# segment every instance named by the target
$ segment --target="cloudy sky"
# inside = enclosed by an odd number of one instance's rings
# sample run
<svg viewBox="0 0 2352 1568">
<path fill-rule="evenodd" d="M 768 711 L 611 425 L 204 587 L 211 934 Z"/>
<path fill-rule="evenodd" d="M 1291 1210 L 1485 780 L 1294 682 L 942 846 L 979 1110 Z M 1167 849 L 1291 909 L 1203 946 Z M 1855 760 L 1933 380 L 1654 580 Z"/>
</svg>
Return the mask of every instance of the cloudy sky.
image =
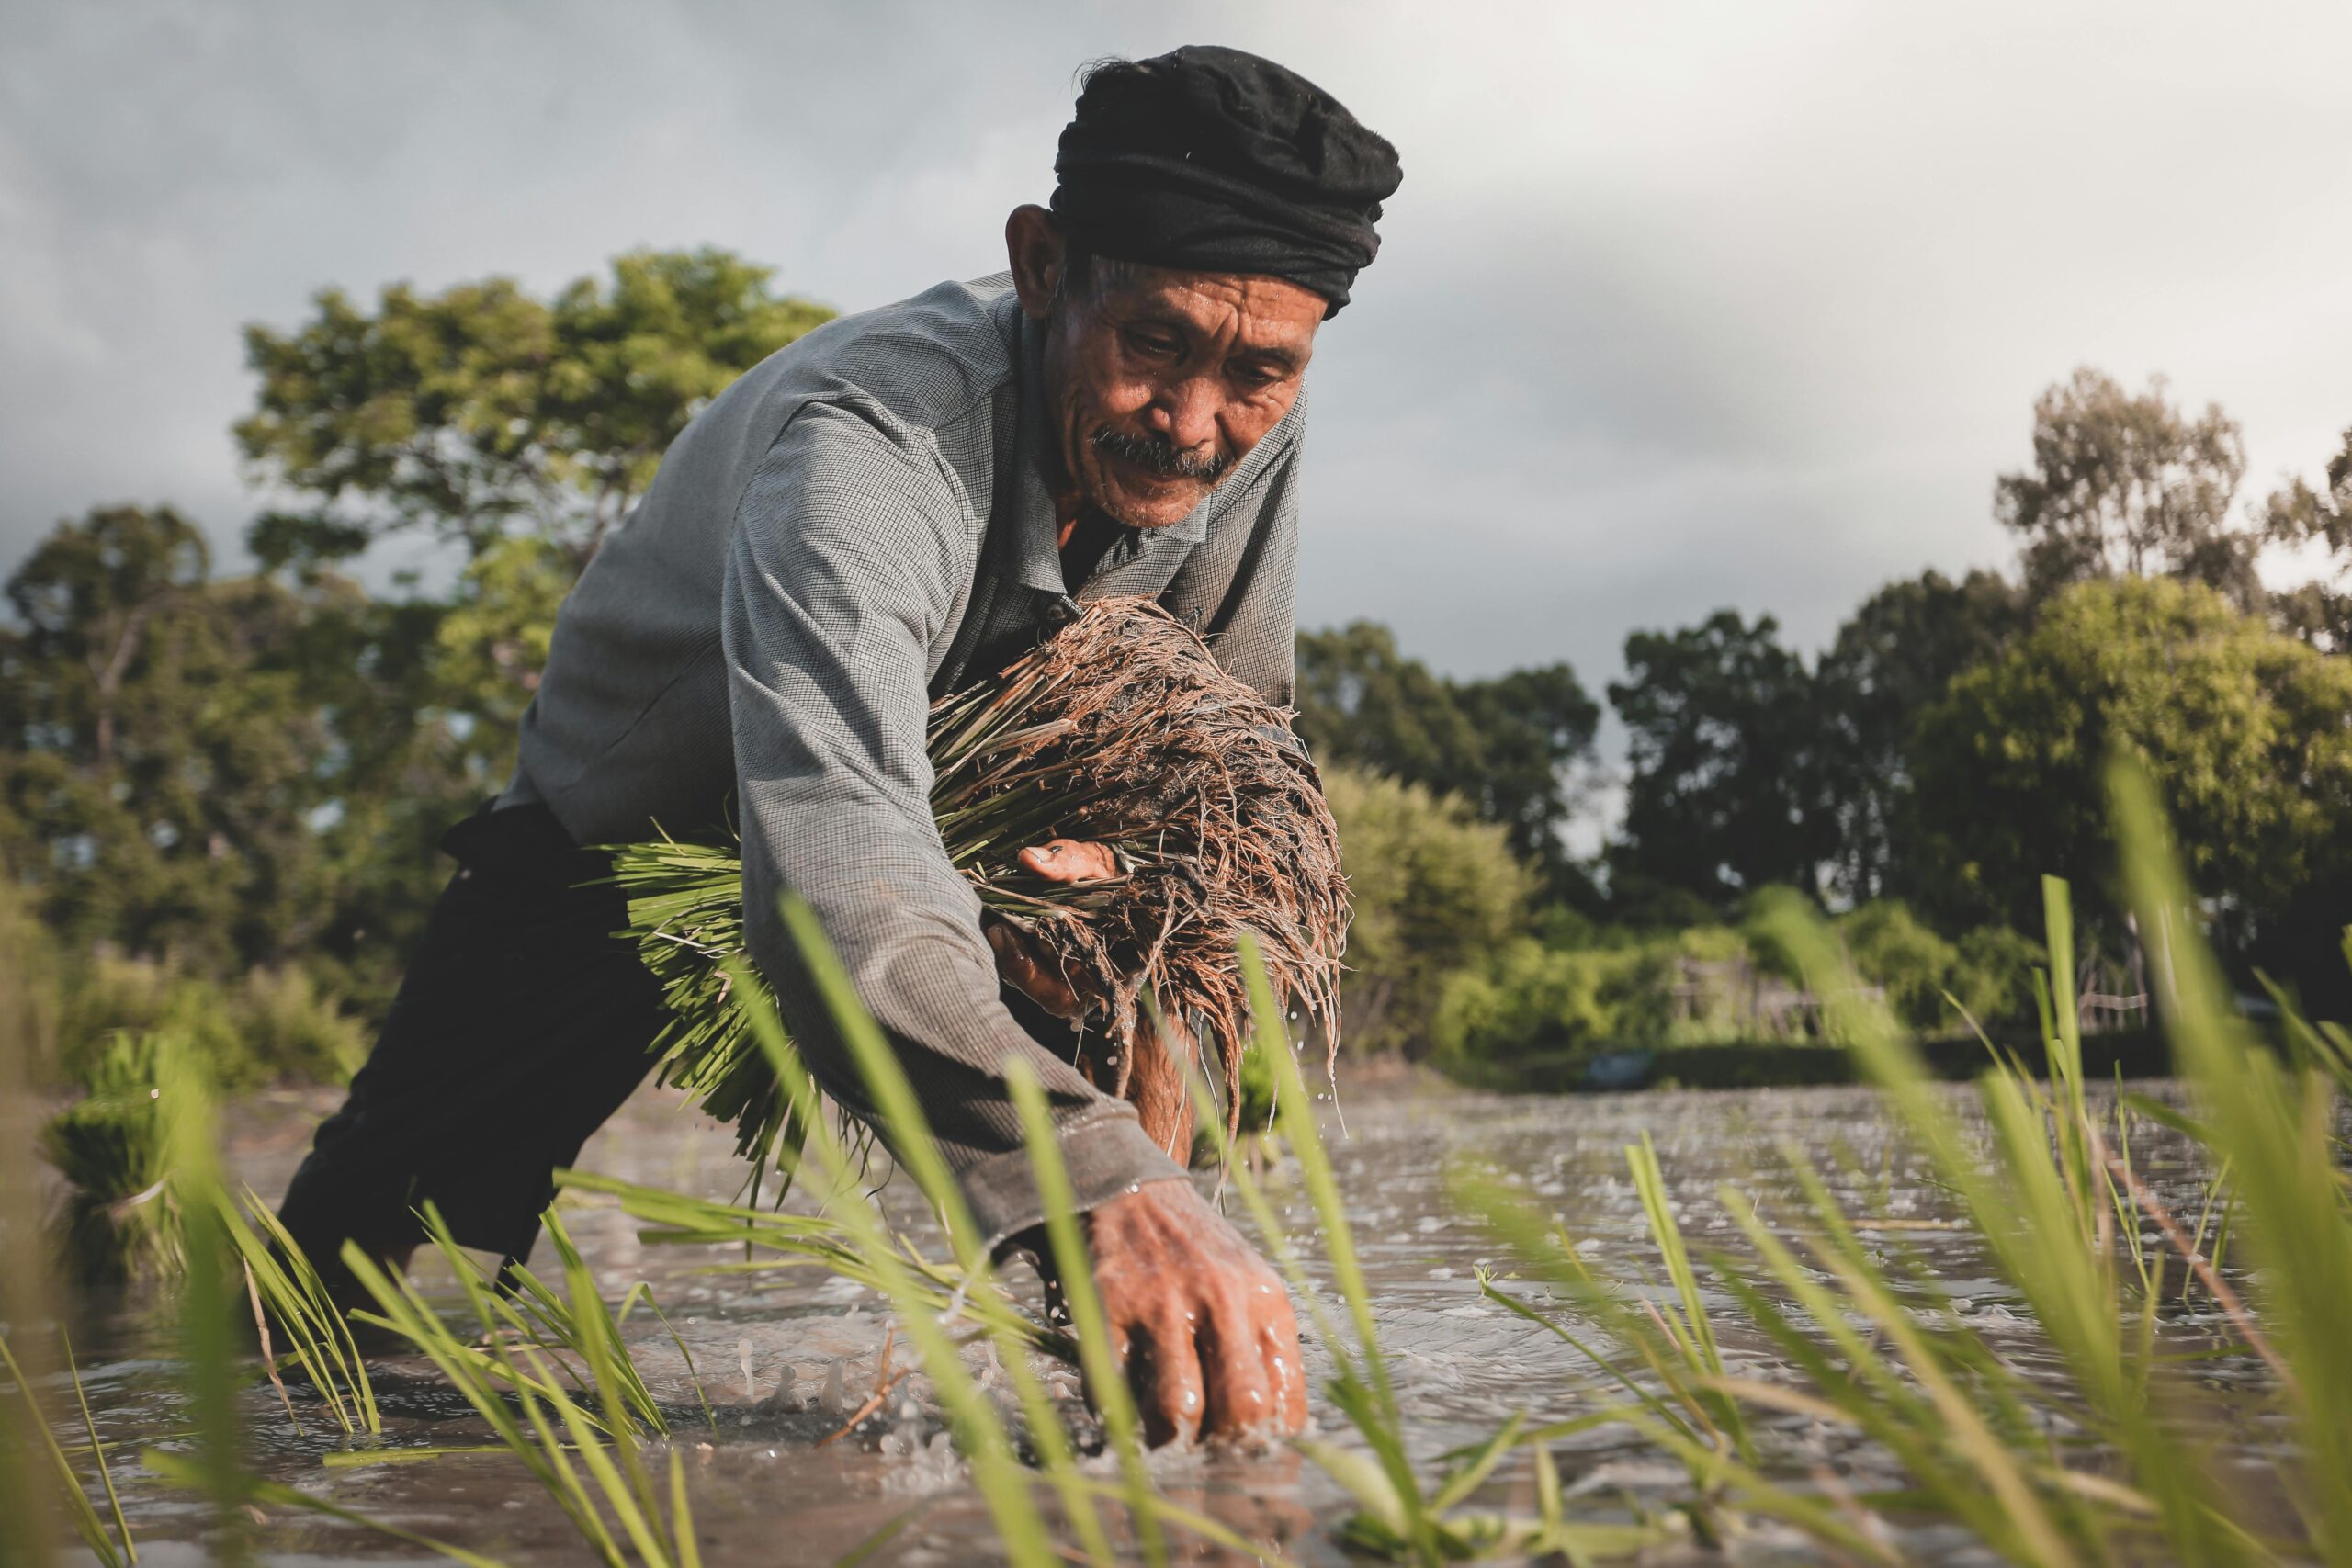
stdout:
<svg viewBox="0 0 2352 1568">
<path fill-rule="evenodd" d="M 1398 144 L 1407 168 L 1379 261 L 1317 348 L 1302 619 L 1383 618 L 1438 667 L 1465 675 L 1565 656 L 1598 686 L 1629 628 L 1681 625 L 1724 604 L 1778 614 L 1801 645 L 1818 648 L 1858 598 L 1888 578 L 2007 559 L 1988 503 L 1995 473 L 2021 462 L 2035 393 L 2083 362 L 2222 404 L 2245 423 L 2256 489 L 2320 466 L 2352 417 L 2352 125 L 2344 107 L 2352 6 L 2137 4 L 1329 4 L 665 5 L 0 4 L 0 562 L 95 502 L 175 501 L 232 543 L 254 507 L 225 430 L 250 400 L 239 324 L 294 321 L 319 286 L 439 285 L 498 271 L 548 290 L 628 247 L 720 243 L 777 265 L 785 285 L 851 310 L 1000 265 L 1002 214 L 1049 191 L 1052 149 L 1081 61 L 1211 40 L 1258 49 L 1313 76 Z"/>
</svg>

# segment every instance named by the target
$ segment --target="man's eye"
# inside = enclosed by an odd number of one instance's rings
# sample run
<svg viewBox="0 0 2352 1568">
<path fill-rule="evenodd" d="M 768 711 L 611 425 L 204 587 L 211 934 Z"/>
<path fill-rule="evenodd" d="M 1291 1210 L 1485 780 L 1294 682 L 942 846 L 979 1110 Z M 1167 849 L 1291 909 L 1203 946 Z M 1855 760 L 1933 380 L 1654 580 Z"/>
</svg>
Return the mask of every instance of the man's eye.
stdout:
<svg viewBox="0 0 2352 1568">
<path fill-rule="evenodd" d="M 1174 340 L 1160 334 L 1148 333 L 1130 330 L 1125 336 L 1130 348 L 1139 354 L 1159 357 L 1173 357 L 1179 351 L 1179 346 Z"/>
</svg>

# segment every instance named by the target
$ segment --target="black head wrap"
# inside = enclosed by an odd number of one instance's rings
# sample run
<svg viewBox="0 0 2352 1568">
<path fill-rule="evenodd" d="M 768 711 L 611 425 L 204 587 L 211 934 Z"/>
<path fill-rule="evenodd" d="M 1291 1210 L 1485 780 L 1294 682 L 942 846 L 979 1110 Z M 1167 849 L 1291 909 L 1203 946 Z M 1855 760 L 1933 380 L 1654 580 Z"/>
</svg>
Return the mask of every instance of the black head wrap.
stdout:
<svg viewBox="0 0 2352 1568">
<path fill-rule="evenodd" d="M 1190 45 L 1150 60 L 1103 63 L 1087 75 L 1071 121 L 1060 138 L 1052 209 L 1072 240 L 1099 255 L 1186 270 L 1265 274 L 1294 281 L 1324 297 L 1333 315 L 1348 301 L 1355 273 L 1373 260 L 1379 244 L 1374 224 L 1402 179 L 1396 150 L 1322 90 L 1281 65 L 1238 50 Z"/>
</svg>

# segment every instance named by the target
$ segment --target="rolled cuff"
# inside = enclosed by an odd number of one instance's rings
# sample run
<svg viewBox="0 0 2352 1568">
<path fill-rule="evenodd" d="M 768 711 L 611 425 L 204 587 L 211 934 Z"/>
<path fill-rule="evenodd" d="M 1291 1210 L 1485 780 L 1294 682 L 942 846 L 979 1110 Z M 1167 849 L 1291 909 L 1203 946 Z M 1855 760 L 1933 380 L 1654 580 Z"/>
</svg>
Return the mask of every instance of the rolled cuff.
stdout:
<svg viewBox="0 0 2352 1568">
<path fill-rule="evenodd" d="M 1112 1113 L 1059 1130 L 1059 1145 L 1079 1212 L 1083 1213 L 1147 1182 L 1185 1179 L 1185 1172 L 1151 1141 L 1133 1114 Z M 1046 1216 L 1025 1148 L 983 1157 L 958 1173 L 958 1179 L 986 1250 L 992 1251 L 1010 1236 L 1040 1224 Z"/>
</svg>

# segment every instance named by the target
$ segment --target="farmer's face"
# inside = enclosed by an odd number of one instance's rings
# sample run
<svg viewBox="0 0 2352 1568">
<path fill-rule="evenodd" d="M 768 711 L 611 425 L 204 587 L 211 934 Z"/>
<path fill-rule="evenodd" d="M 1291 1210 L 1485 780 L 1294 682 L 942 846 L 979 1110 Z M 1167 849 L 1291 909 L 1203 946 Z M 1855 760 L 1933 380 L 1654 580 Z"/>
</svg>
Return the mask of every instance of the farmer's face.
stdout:
<svg viewBox="0 0 2352 1568">
<path fill-rule="evenodd" d="M 1097 260 L 1081 284 L 1065 288 L 1059 274 L 1060 241 L 1046 220 L 1025 258 L 1040 264 L 1024 270 L 1022 240 L 1023 209 L 1008 230 L 1024 309 L 1046 323 L 1046 390 L 1057 422 L 1065 508 L 1090 504 L 1121 525 L 1153 529 L 1181 522 L 1289 410 L 1298 394 L 1326 301 L 1300 285 L 1263 276 L 1180 271 Z"/>
</svg>

